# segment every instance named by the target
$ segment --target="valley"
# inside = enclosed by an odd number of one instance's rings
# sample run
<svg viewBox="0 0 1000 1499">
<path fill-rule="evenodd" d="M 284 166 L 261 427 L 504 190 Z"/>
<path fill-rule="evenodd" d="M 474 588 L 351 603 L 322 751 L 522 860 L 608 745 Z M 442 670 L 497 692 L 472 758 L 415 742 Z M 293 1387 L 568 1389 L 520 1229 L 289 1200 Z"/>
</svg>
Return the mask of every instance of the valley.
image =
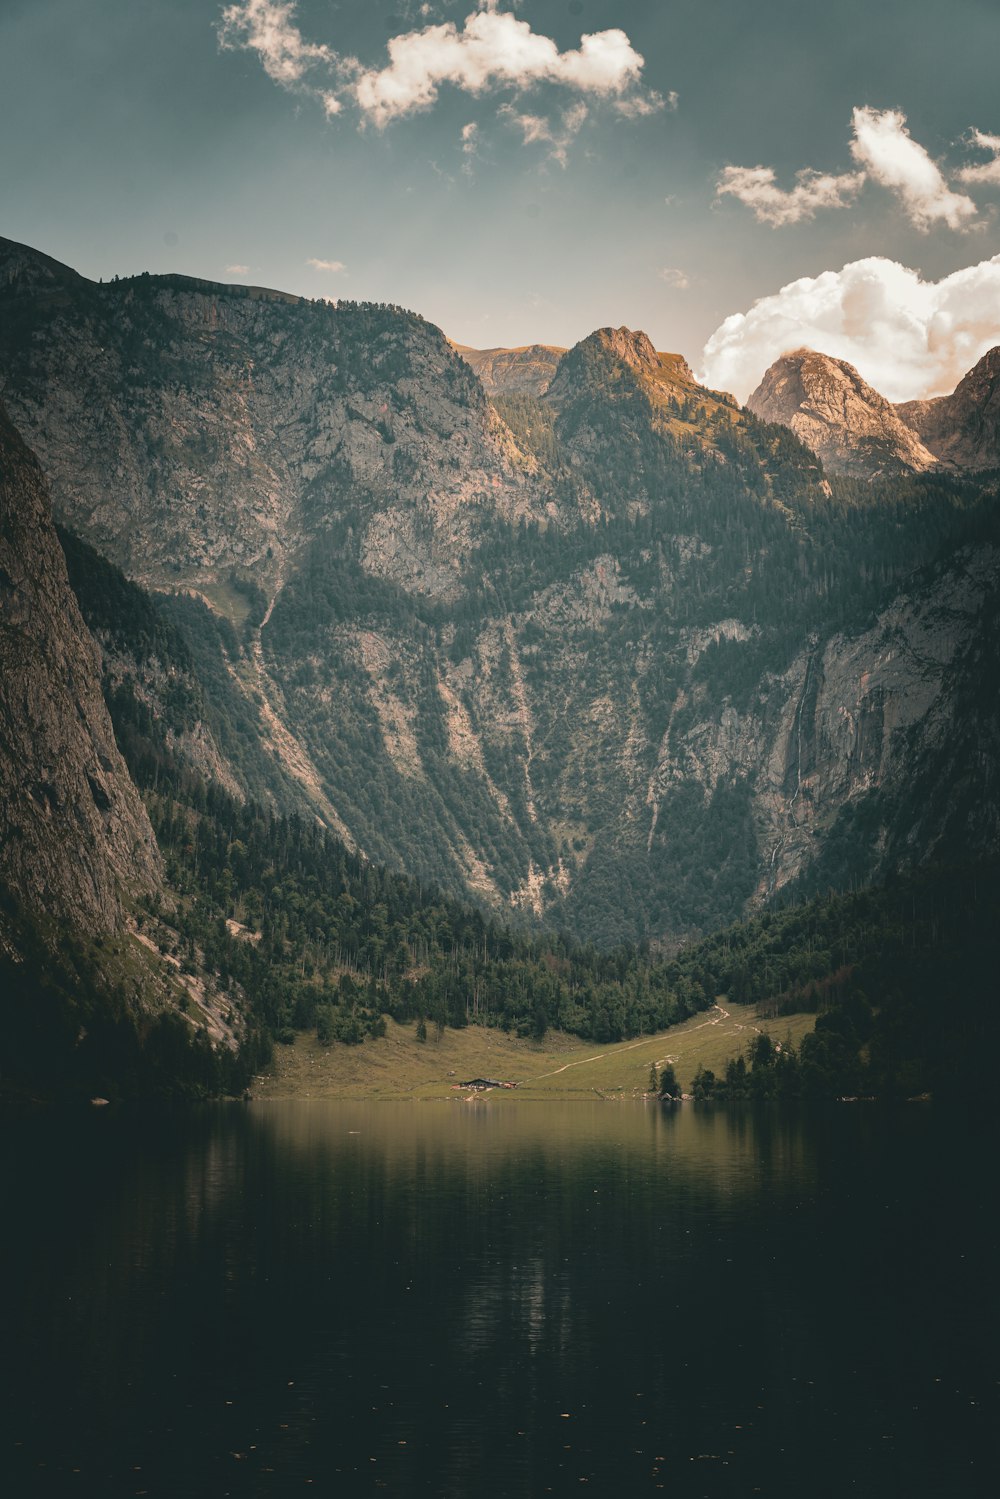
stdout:
<svg viewBox="0 0 1000 1499">
<path fill-rule="evenodd" d="M 427 1101 L 517 1100 L 560 1101 L 602 1098 L 612 1103 L 640 1099 L 648 1095 L 650 1069 L 673 1065 L 682 1088 L 691 1093 L 697 1071 L 705 1067 L 722 1076 L 729 1059 L 746 1048 L 749 1038 L 763 1030 L 781 1044 L 797 1045 L 814 1028 L 815 1016 L 797 1015 L 778 1021 L 762 1021 L 753 1007 L 727 1003 L 665 1031 L 601 1049 L 564 1034 L 552 1033 L 540 1043 L 477 1027 L 428 1033 L 426 1041 L 416 1040 L 413 1027 L 390 1022 L 385 1037 L 369 1040 L 360 1048 L 324 1047 L 309 1036 L 299 1036 L 293 1046 L 276 1048 L 271 1069 L 253 1080 L 250 1093 L 255 1102 L 296 1098 L 336 1099 L 367 1098 Z M 465 1081 L 479 1077 L 516 1082 L 516 1090 L 494 1088 L 482 1093 L 460 1087 L 456 1079 Z"/>
<path fill-rule="evenodd" d="M 899 880 L 936 914 L 924 972 L 952 963 L 945 987 L 978 969 L 952 961 L 968 925 L 946 888 L 990 870 L 1000 842 L 997 476 L 925 450 L 908 421 L 839 362 L 804 353 L 776 365 L 748 407 L 698 384 L 687 362 L 629 328 L 601 328 L 570 349 L 456 350 L 438 329 L 398 306 L 325 302 L 165 275 L 94 284 L 37 252 L 5 240 L 0 245 L 0 351 L 9 421 L 2 434 L 9 514 L 35 513 L 48 560 L 15 528 L 6 567 L 8 680 L 7 721 L 23 737 L 25 695 L 49 705 L 4 771 L 10 814 L 4 947 L 15 997 L 40 984 L 59 1019 L 61 1065 L 76 1087 L 115 1092 L 104 1057 L 121 1027 L 120 1083 L 167 1086 L 173 1048 L 198 1045 L 197 1086 L 241 1088 L 272 1051 L 285 1069 L 325 1029 L 308 1061 L 335 1091 L 384 1048 L 379 1029 L 425 1020 L 483 1043 L 499 1030 L 523 1041 L 559 1032 L 647 1055 L 642 1037 L 752 993 L 805 1035 L 822 1013 L 798 1086 L 814 1093 L 865 1071 L 904 1096 L 928 1076 L 924 981 L 898 948 L 919 1017 L 900 1060 L 868 1049 L 884 1022 L 868 988 L 899 938 L 897 899 L 874 894 L 891 942 L 857 927 L 856 960 L 836 959 L 838 898 Z M 92 869 L 97 933 L 143 921 L 153 976 L 91 992 L 109 968 L 71 895 L 81 868 Z M 61 548 L 76 603 L 62 609 L 83 645 L 67 645 L 50 611 L 36 608 L 37 654 L 23 654 L 34 576 L 58 571 Z M 934 431 L 968 426 L 970 402 L 990 411 L 989 359 L 936 414 Z M 781 938 L 770 958 L 764 933 L 811 897 L 831 946 Z M 14 997 L 19 1068 L 44 1070 L 45 1006 L 36 1025 Z M 211 1032 L 177 1001 L 177 966 L 224 1020 Z M 102 724 L 75 763 L 56 749 L 73 713 Z M 734 965 L 730 943 L 754 948 L 751 966 Z M 30 799 L 17 789 L 34 754 Z"/>
</svg>

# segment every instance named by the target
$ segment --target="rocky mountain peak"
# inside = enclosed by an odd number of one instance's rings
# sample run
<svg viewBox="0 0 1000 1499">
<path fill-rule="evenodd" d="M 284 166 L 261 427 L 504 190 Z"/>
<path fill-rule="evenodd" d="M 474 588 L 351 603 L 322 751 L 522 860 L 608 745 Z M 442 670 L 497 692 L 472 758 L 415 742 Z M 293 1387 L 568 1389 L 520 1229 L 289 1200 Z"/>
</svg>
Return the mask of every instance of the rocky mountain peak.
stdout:
<svg viewBox="0 0 1000 1499">
<path fill-rule="evenodd" d="M 659 357 L 648 335 L 640 330 L 632 330 L 624 326 L 617 328 L 603 328 L 595 331 L 586 342 L 593 341 L 637 372 L 658 373 L 660 366 Z"/>
<path fill-rule="evenodd" d="M 360 549 L 362 568 L 417 593 L 454 596 L 460 563 L 497 513 L 511 520 L 542 504 L 531 488 L 532 468 L 490 408 L 473 374 L 433 324 L 397 306 L 344 302 L 335 306 L 257 289 L 165 276 L 143 276 L 97 285 L 31 250 L 6 242 L 0 261 L 0 357 L 10 418 L 31 440 L 50 487 L 55 514 L 131 574 L 159 587 L 226 588 L 233 573 L 273 596 L 289 564 L 289 546 L 335 526 Z"/>
<path fill-rule="evenodd" d="M 912 426 L 926 445 L 941 462 L 969 469 L 1000 467 L 1000 345 L 987 352 L 960 382 L 951 396 L 902 403 L 895 408 L 901 418 Z"/>
<path fill-rule="evenodd" d="M 772 364 L 746 403 L 749 410 L 761 420 L 787 426 L 817 454 L 829 471 L 867 478 L 930 469 L 938 460 L 892 405 L 862 378 L 851 364 L 805 347 L 786 353 Z"/>
</svg>

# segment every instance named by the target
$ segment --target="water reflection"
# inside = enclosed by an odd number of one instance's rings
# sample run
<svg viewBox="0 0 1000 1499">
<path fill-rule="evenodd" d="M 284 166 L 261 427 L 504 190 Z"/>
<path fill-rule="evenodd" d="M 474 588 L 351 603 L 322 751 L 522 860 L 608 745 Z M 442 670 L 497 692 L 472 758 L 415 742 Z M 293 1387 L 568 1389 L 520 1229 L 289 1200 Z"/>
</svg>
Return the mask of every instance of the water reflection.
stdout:
<svg viewBox="0 0 1000 1499">
<path fill-rule="evenodd" d="M 145 1121 L 96 1117 L 73 1126 L 21 1121 L 2 1140 L 9 1225 L 1 1256 L 7 1284 L 21 1289 L 4 1314 L 3 1455 L 19 1493 L 285 1496 L 312 1484 L 336 1494 L 534 1495 L 590 1488 L 608 1494 L 667 1489 L 687 1494 L 975 1494 L 996 1402 L 994 1236 L 988 1191 L 968 1138 L 960 1150 L 939 1117 L 861 1111 L 817 1114 L 596 1104 L 550 1105 L 505 1099 L 466 1105 L 279 1103 Z"/>
</svg>

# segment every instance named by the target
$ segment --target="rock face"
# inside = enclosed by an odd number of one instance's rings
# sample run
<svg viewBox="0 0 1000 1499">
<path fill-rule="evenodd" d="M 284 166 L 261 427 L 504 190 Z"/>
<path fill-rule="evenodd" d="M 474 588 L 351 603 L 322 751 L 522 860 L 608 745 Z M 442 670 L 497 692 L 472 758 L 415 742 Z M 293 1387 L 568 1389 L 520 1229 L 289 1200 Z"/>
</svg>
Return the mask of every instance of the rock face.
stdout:
<svg viewBox="0 0 1000 1499">
<path fill-rule="evenodd" d="M 932 579 L 897 596 L 866 630 L 811 638 L 780 677 L 765 685 L 746 714 L 727 711 L 695 724 L 675 747 L 667 772 L 676 786 L 689 779 L 711 788 L 715 776 L 743 763 L 751 769 L 754 818 L 763 857 L 757 893 L 760 898 L 805 875 L 806 886 L 878 877 L 891 868 L 905 868 L 935 855 L 955 861 L 991 855 L 1000 847 L 1000 810 L 995 783 L 1000 732 L 1000 707 L 993 691 L 1000 663 L 997 611 L 1000 604 L 1000 549 L 990 546 L 965 550 Z"/>
<path fill-rule="evenodd" d="M 933 468 L 938 459 L 907 422 L 904 415 L 862 379 L 853 365 L 806 348 L 784 355 L 772 364 L 747 402 L 747 408 L 763 421 L 789 427 L 820 458 L 828 472 L 872 479 Z"/>
<path fill-rule="evenodd" d="M 399 308 L 311 305 L 275 294 L 160 276 L 98 288 L 32 253 L 8 246 L 0 283 L 0 366 L 19 421 L 31 430 L 64 518 L 135 577 L 209 600 L 214 643 L 203 605 L 175 596 L 160 607 L 186 629 L 205 695 L 186 715 L 175 705 L 187 667 L 147 655 L 134 671 L 113 629 L 103 643 L 114 683 L 171 732 L 168 749 L 233 789 L 310 811 L 365 855 L 506 912 L 525 909 L 597 939 L 678 936 L 733 918 L 770 892 L 827 867 L 846 817 L 869 831 L 852 839 L 866 872 L 924 853 L 963 828 L 972 849 L 995 837 L 996 786 L 987 776 L 990 715 L 972 686 L 996 602 L 995 557 L 985 549 L 917 589 L 906 581 L 948 534 L 947 516 L 883 521 L 877 502 L 845 515 L 826 501 L 816 456 L 794 435 L 698 384 L 680 355 L 659 353 L 641 331 L 602 328 L 567 352 L 521 426 L 504 426 L 471 371 L 436 330 Z M 980 787 L 980 814 L 970 823 L 958 786 Z M 835 374 L 872 416 L 844 366 Z M 930 776 L 915 803 L 914 774 Z"/>
<path fill-rule="evenodd" d="M 534 344 L 515 348 L 497 348 L 480 350 L 460 345 L 454 345 L 456 351 L 474 371 L 488 396 L 527 395 L 541 397 L 549 387 L 565 349 L 554 346 Z"/>
<path fill-rule="evenodd" d="M 898 404 L 896 410 L 900 417 L 914 429 L 927 447 L 941 463 L 967 470 L 974 470 L 1000 467 L 1000 346 L 988 352 L 964 378 L 950 396 Z"/>
<path fill-rule="evenodd" d="M 159 859 L 150 823 L 118 750 L 101 690 L 99 653 L 83 622 L 69 586 L 64 558 L 52 524 L 48 499 L 39 466 L 0 407 L 0 828 L 0 879 L 30 911 L 92 931 L 113 931 L 123 924 L 121 892 L 134 894 L 154 888 L 160 877 Z"/>
<path fill-rule="evenodd" d="M 303 538 L 339 522 L 361 533 L 363 553 L 372 571 L 430 591 L 444 592 L 455 561 L 498 516 L 515 519 L 531 510 L 530 471 L 469 370 L 436 328 L 402 309 L 345 304 L 335 307 L 260 289 L 224 287 L 183 277 L 145 276 L 98 286 L 21 245 L 0 239 L 0 358 L 10 416 L 32 444 L 47 474 L 56 516 L 87 536 L 132 575 L 154 584 L 214 584 L 236 570 L 272 593 Z"/>
</svg>

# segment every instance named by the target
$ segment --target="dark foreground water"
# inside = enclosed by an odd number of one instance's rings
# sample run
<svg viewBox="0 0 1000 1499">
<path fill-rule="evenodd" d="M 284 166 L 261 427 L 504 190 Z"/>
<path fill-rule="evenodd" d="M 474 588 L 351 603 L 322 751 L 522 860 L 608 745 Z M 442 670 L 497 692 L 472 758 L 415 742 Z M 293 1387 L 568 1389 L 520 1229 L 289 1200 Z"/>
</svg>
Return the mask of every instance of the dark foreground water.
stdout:
<svg viewBox="0 0 1000 1499">
<path fill-rule="evenodd" d="M 5 1121 L 3 1135 L 0 1487 L 9 1495 L 169 1496 L 416 1495 L 672 1494 L 686 1496 L 943 1496 L 999 1493 L 995 1162 L 976 1132 L 933 1111 L 843 1108 L 816 1115 L 630 1105 L 540 1105 L 505 1099 L 471 1105 L 285 1104 L 222 1107 L 153 1121 L 95 1112 L 81 1119 Z"/>
</svg>

